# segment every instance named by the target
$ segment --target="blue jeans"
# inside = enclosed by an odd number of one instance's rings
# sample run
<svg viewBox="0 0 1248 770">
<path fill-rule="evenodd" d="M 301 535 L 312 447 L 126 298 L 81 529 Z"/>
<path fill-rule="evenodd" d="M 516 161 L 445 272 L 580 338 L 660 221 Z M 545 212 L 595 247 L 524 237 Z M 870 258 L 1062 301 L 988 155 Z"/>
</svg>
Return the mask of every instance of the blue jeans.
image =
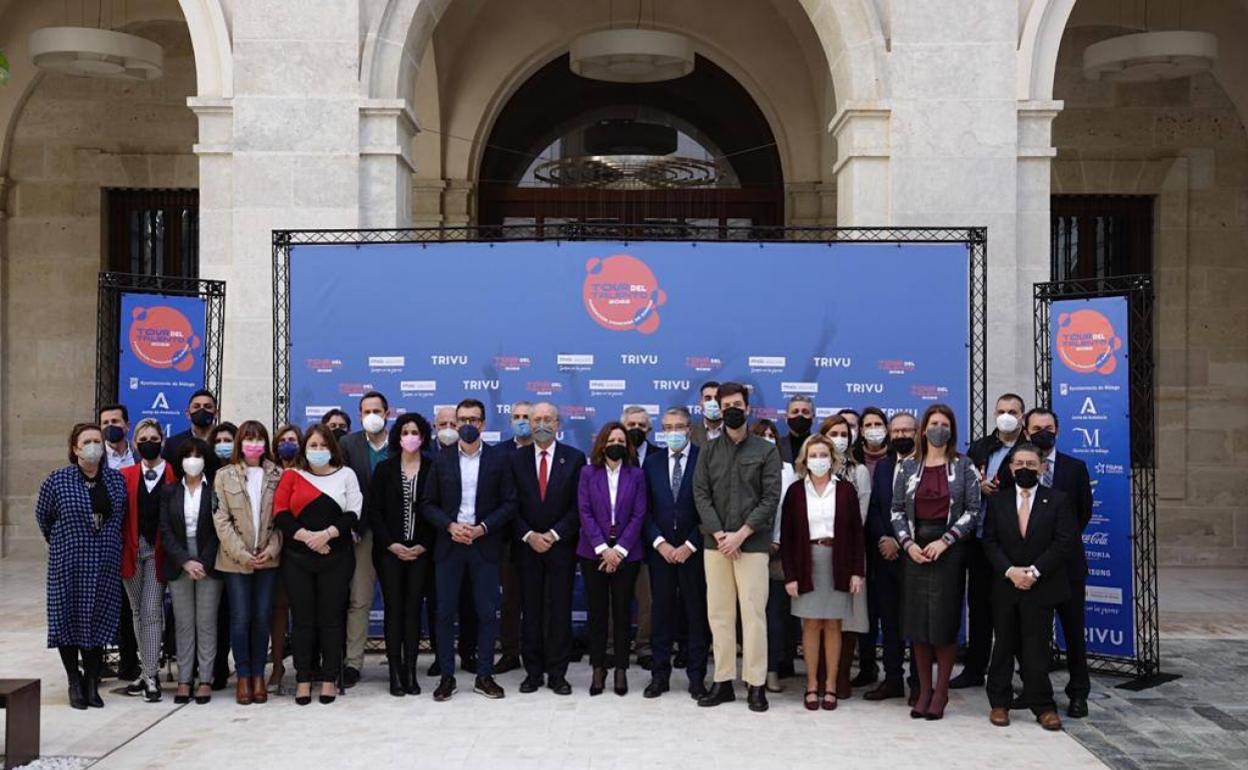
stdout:
<svg viewBox="0 0 1248 770">
<path fill-rule="evenodd" d="M 261 569 L 250 574 L 236 573 L 223 573 L 229 602 L 231 647 L 233 651 L 237 677 L 263 676 L 267 657 L 272 603 L 278 575 L 278 569 Z"/>
</svg>

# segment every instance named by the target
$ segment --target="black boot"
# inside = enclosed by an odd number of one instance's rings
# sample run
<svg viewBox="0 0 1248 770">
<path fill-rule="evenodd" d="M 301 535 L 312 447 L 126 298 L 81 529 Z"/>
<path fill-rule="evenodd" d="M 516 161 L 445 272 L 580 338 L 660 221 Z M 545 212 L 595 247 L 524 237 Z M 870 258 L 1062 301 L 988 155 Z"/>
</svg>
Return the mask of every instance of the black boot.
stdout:
<svg viewBox="0 0 1248 770">
<path fill-rule="evenodd" d="M 77 710 L 83 710 L 87 709 L 88 705 L 86 697 L 84 693 L 84 679 L 76 667 L 73 672 L 68 674 L 68 696 L 71 707 Z"/>
<path fill-rule="evenodd" d="M 605 667 L 595 667 L 593 670 L 592 682 L 589 691 L 590 696 L 596 696 L 601 694 L 605 687 L 605 680 L 607 671 Z"/>
<path fill-rule="evenodd" d="M 413 651 L 406 655 L 403 665 L 403 672 L 404 676 L 402 680 L 407 695 L 418 695 L 422 692 L 419 683 L 419 674 L 417 660 L 417 654 Z"/>
<path fill-rule="evenodd" d="M 88 706 L 95 708 L 101 708 L 105 705 L 99 693 L 100 673 L 102 665 L 102 650 L 97 649 L 90 652 L 83 651 L 84 674 L 83 679 L 83 691 Z"/>
<path fill-rule="evenodd" d="M 397 697 L 401 697 L 405 695 L 407 690 L 407 682 L 405 682 L 407 672 L 402 663 L 396 657 L 389 660 L 389 690 L 391 695 Z"/>
</svg>

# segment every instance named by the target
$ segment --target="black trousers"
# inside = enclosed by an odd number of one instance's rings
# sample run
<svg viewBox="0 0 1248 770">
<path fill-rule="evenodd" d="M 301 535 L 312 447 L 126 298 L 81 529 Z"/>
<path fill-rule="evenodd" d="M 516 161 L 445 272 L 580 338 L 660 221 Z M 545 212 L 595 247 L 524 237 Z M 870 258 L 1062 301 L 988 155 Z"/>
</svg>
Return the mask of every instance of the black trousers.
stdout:
<svg viewBox="0 0 1248 770">
<path fill-rule="evenodd" d="M 572 598 L 576 561 L 573 543 L 569 540 L 558 543 L 544 553 L 536 553 L 527 544 L 519 543 L 514 546 L 512 563 L 519 573 L 522 613 L 521 632 L 521 656 L 526 673 L 530 676 L 565 677 L 572 652 Z"/>
<path fill-rule="evenodd" d="M 1029 707 L 1036 715 L 1055 709 L 1051 684 L 1048 671 L 1053 615 L 1053 607 L 1041 607 L 1023 600 L 1011 589 L 1002 589 L 994 591 L 993 604 L 994 631 L 996 642 L 992 650 L 986 685 L 990 706 L 994 708 L 1009 708 L 1013 697 L 1012 687 L 1015 659 L 1019 660 L 1023 685 L 1022 695 L 1015 700 L 1019 707 Z"/>
<path fill-rule="evenodd" d="M 992 594 L 994 580 L 991 566 L 985 554 L 980 539 L 972 536 L 963 541 L 966 546 L 968 629 L 963 669 L 981 676 L 986 670 L 992 645 L 994 629 Z"/>
<path fill-rule="evenodd" d="M 459 598 L 459 627 L 461 632 L 457 644 L 457 651 L 461 659 L 474 657 L 476 653 L 478 628 L 474 605 L 471 581 L 471 576 L 465 572 L 463 579 L 463 586 Z M 426 607 L 430 644 L 436 655 L 438 634 L 437 613 L 438 602 L 437 595 L 436 569 L 431 568 L 425 584 L 423 599 Z"/>
<path fill-rule="evenodd" d="M 414 665 L 418 657 L 421 627 L 421 601 L 432 570 L 432 553 L 427 551 L 414 561 L 404 561 L 388 551 L 374 553 L 374 564 L 379 580 L 384 604 L 384 632 L 387 657 L 392 664 Z"/>
<path fill-rule="evenodd" d="M 599 559 L 581 559 L 581 570 L 585 586 L 588 609 L 588 627 L 590 664 L 596 668 L 610 667 L 620 669 L 628 669 L 632 627 L 631 609 L 641 562 L 621 562 L 615 573 L 608 573 L 598 569 Z M 612 663 L 609 667 L 606 653 L 609 617 L 614 631 Z"/>
<path fill-rule="evenodd" d="M 293 649 L 297 683 L 312 682 L 319 655 L 321 681 L 338 681 L 345 648 L 345 618 L 351 579 L 355 566 L 354 552 L 350 547 L 325 556 L 308 556 L 288 552 L 283 554 L 280 567 L 290 605 L 293 629 Z"/>
<path fill-rule="evenodd" d="M 519 655 L 521 651 L 522 629 L 521 625 L 522 599 L 523 589 L 517 569 L 520 549 L 529 550 L 528 546 L 514 539 L 509 524 L 506 539 L 503 545 L 500 567 L 501 598 L 500 609 L 499 648 L 500 656 Z"/>
<path fill-rule="evenodd" d="M 1057 613 L 1060 619 L 1066 646 L 1069 678 L 1065 691 L 1069 698 L 1087 698 L 1090 692 L 1090 682 L 1087 659 L 1085 637 L 1085 623 L 1086 579 L 1071 580 L 1071 595 L 1068 600 L 1057 605 Z"/>
<path fill-rule="evenodd" d="M 139 671 L 139 666 L 137 640 L 134 633 L 134 627 L 132 611 L 129 602 L 127 592 L 123 590 L 120 595 L 122 600 L 117 638 L 117 642 L 119 657 L 119 674 L 131 673 Z"/>
<path fill-rule="evenodd" d="M 903 560 L 909 558 L 903 554 L 899 554 L 898 558 L 890 561 L 883 558 L 877 551 L 869 552 L 869 558 L 874 564 L 875 586 L 868 589 L 869 604 L 875 603 L 882 640 L 882 660 L 885 680 L 902 682 L 905 645 L 901 633 L 901 609 Z"/>
<path fill-rule="evenodd" d="M 687 642 L 684 642 L 687 656 L 687 674 L 691 683 L 705 681 L 711 636 L 707 616 L 705 569 L 701 550 L 694 552 L 684 564 L 670 564 L 656 553 L 650 554 L 649 569 L 652 599 L 651 614 L 652 674 L 657 679 L 669 679 L 672 669 L 672 651 L 674 638 L 683 619 L 687 630 Z"/>
</svg>

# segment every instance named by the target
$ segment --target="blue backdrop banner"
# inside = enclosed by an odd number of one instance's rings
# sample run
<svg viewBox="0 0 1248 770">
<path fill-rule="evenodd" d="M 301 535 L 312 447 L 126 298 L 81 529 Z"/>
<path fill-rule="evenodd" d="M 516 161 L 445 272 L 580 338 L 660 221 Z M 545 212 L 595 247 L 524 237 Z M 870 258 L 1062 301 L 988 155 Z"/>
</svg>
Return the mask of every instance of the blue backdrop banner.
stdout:
<svg viewBox="0 0 1248 770">
<path fill-rule="evenodd" d="M 821 417 L 845 407 L 919 411 L 935 401 L 950 403 L 968 433 L 970 321 L 969 300 L 970 251 L 966 244 L 522 241 L 291 246 L 290 253 L 290 417 L 296 422 L 313 422 L 334 406 L 355 414 L 359 395 L 372 388 L 386 393 L 395 412 L 418 411 L 430 417 L 435 407 L 475 396 L 487 405 L 486 441 L 506 439 L 510 403 L 520 399 L 553 401 L 562 409 L 564 440 L 583 449 L 591 444 L 594 429 L 635 403 L 655 414 L 674 404 L 697 410 L 699 384 L 706 380 L 740 380 L 753 387 L 754 417 L 781 418 L 790 395 L 812 394 Z"/>
<path fill-rule="evenodd" d="M 1051 405 L 1061 424 L 1056 448 L 1087 463 L 1093 490 L 1093 517 L 1082 535 L 1090 571 L 1087 583 L 1086 636 L 1088 652 L 1129 658 L 1135 654 L 1129 389 L 1128 344 L 1128 302 L 1126 296 L 1053 301 L 1050 306 L 1051 349 L 1053 353 Z"/>
<path fill-rule="evenodd" d="M 190 425 L 184 411 L 192 393 L 204 386 L 204 335 L 206 312 L 205 300 L 197 296 L 181 296 L 145 293 L 122 293 L 121 298 L 121 320 L 119 332 L 118 401 L 127 407 L 132 427 L 141 418 L 151 417 L 160 421 L 167 435 L 183 431 Z"/>
</svg>

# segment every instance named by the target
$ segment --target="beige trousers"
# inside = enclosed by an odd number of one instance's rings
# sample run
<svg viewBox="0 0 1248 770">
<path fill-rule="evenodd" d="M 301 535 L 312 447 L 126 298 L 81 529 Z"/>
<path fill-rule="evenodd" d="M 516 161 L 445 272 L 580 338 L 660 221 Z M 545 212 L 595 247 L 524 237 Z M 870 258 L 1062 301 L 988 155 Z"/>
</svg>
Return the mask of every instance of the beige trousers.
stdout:
<svg viewBox="0 0 1248 770">
<path fill-rule="evenodd" d="M 707 585 L 707 608 L 715 664 L 714 679 L 716 683 L 733 681 L 736 677 L 736 627 L 738 602 L 741 611 L 742 645 L 742 678 L 748 685 L 761 686 L 765 684 L 767 668 L 766 607 L 769 586 L 768 553 L 743 553 L 737 561 L 728 559 L 716 551 L 707 549 L 704 553 L 704 563 Z"/>
<path fill-rule="evenodd" d="M 346 653 L 343 665 L 362 670 L 369 623 L 370 612 L 373 604 L 376 587 L 376 574 L 372 556 L 373 535 L 371 528 L 354 547 L 356 564 L 351 582 L 346 627 Z"/>
</svg>

